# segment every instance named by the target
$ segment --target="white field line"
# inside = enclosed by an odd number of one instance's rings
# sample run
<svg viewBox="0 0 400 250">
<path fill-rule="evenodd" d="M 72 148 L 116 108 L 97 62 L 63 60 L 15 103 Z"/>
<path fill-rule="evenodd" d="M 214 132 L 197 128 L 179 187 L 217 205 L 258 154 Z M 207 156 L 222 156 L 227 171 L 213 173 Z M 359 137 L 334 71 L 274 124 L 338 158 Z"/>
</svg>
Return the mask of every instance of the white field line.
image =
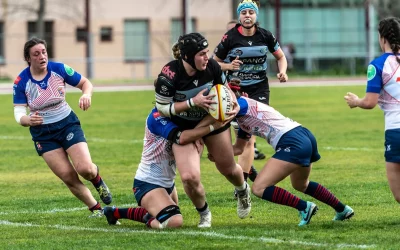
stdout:
<svg viewBox="0 0 400 250">
<path fill-rule="evenodd" d="M 322 146 L 324 147 L 319 147 L 321 148 L 328 151 L 360 151 L 379 152 L 383 152 L 385 148 L 372 148 L 360 147 L 362 148 L 354 147 L 340 147 L 326 146 Z M 92 142 L 105 143 L 109 144 L 112 143 L 133 144 L 142 144 L 144 140 L 135 140 L 113 139 L 108 139 L 104 138 L 90 137 L 91 138 L 86 138 L 88 142 Z M 12 136 L 0 135 L 0 140 L 31 140 L 31 137 L 25 136 Z"/>
<path fill-rule="evenodd" d="M 5 212 L 0 212 L 0 215 L 23 214 L 46 214 L 61 213 L 68 212 L 81 211 L 88 210 L 88 208 L 86 207 L 76 207 L 74 208 L 55 208 L 48 210 L 24 210 Z M 136 207 L 137 205 L 136 203 L 132 203 L 130 204 L 123 204 L 118 207 Z"/>
<path fill-rule="evenodd" d="M 41 225 L 29 223 L 17 223 L 4 220 L 0 220 L 0 225 L 16 227 L 36 227 L 56 229 L 62 230 L 81 231 L 101 232 L 108 233 L 129 233 L 138 235 L 149 234 L 154 234 L 170 236 L 172 235 L 179 236 L 183 235 L 188 236 L 196 236 L 194 237 L 202 236 L 208 238 L 216 238 L 228 240 L 245 241 L 262 242 L 276 244 L 282 244 L 299 245 L 316 247 L 327 248 L 333 248 L 331 247 L 342 249 L 340 248 L 349 249 L 349 248 L 366 249 L 375 248 L 375 245 L 368 245 L 348 244 L 344 243 L 336 244 L 320 243 L 303 241 L 291 240 L 282 240 L 273 238 L 265 237 L 257 237 L 241 236 L 227 235 L 219 233 L 212 231 L 208 232 L 200 231 L 192 231 L 184 230 L 168 231 L 142 230 L 138 230 L 123 228 L 110 229 L 104 228 L 82 227 L 75 226 L 57 225 Z"/>
</svg>

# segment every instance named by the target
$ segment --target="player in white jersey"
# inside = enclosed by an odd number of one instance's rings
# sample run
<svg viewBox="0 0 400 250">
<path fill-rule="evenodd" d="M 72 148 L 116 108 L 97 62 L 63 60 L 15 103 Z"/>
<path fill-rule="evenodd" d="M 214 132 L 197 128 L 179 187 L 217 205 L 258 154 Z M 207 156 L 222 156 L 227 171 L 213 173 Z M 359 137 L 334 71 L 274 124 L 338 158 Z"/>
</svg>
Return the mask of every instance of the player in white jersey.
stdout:
<svg viewBox="0 0 400 250">
<path fill-rule="evenodd" d="M 183 145 L 194 142 L 200 154 L 204 146 L 197 141 L 215 129 L 221 128 L 222 124 L 216 121 L 209 115 L 201 121 L 196 128 L 182 131 L 167 117 L 161 116 L 158 110 L 154 108 L 147 118 L 146 123 L 143 150 L 141 160 L 134 179 L 133 190 L 137 202 L 140 207 L 132 208 L 104 207 L 104 212 L 109 224 L 113 225 L 117 224 L 118 219 L 128 219 L 141 222 L 152 228 L 174 228 L 182 226 L 183 221 L 178 204 L 178 200 L 174 183 L 176 175 L 176 163 L 172 148 L 172 144 Z M 211 227 L 211 214 L 208 209 L 200 214 L 200 220 L 199 227 Z"/>
<path fill-rule="evenodd" d="M 84 203 L 95 216 L 101 216 L 101 206 L 92 195 L 88 188 L 80 181 L 78 174 L 87 180 L 91 181 L 99 193 L 100 197 L 105 204 L 110 204 L 112 200 L 111 193 L 99 174 L 98 167 L 92 162 L 87 144 L 78 118 L 65 100 L 66 83 L 82 90 L 82 95 L 79 100 L 79 107 L 83 110 L 88 110 L 91 105 L 92 83 L 86 78 L 82 76 L 67 65 L 62 63 L 48 62 L 47 48 L 46 41 L 33 38 L 25 43 L 24 50 L 24 57 L 28 65 L 18 76 L 14 82 L 13 92 L 14 114 L 16 121 L 21 125 L 29 128 L 36 151 L 45 161 L 54 174 L 59 177 L 76 197 Z M 29 114 L 25 113 L 28 106 Z"/>
<path fill-rule="evenodd" d="M 354 215 L 353 209 L 339 201 L 332 193 L 319 183 L 309 180 L 312 164 L 320 159 L 315 138 L 311 132 L 300 124 L 284 116 L 272 107 L 268 105 L 246 97 L 238 97 L 238 102 L 240 110 L 236 117 L 239 127 L 237 139 L 233 147 L 235 155 L 240 155 L 243 151 L 248 140 L 254 135 L 263 138 L 274 148 L 275 152 L 267 162 L 256 178 L 253 184 L 252 189 L 253 194 L 262 199 L 278 204 L 289 206 L 296 208 L 299 212 L 301 219 L 299 226 L 307 225 L 310 221 L 312 216 L 317 212 L 318 208 L 313 202 L 305 201 L 299 198 L 286 190 L 276 186 L 275 185 L 290 175 L 292 186 L 297 190 L 313 197 L 329 205 L 336 210 L 336 214 L 333 220 L 344 220 L 349 218 Z"/>
<path fill-rule="evenodd" d="M 368 78 L 366 93 L 363 98 L 358 98 L 358 96 L 349 92 L 344 97 L 350 108 L 359 107 L 363 109 L 372 109 L 378 104 L 384 112 L 385 120 L 385 154 L 387 177 L 391 191 L 396 201 L 400 204 L 400 54 L 400 18 L 390 17 L 380 21 L 378 30 L 379 34 L 379 43 L 383 53 L 381 56 L 375 59 L 369 64 L 367 76 Z"/>
</svg>

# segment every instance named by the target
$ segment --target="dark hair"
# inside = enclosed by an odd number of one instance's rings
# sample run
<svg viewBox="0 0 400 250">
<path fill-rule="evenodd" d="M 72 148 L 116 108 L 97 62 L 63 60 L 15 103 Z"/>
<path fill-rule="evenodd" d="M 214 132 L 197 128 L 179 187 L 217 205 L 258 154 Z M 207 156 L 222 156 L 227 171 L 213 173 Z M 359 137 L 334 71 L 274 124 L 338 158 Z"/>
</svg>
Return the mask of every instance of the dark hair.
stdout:
<svg viewBox="0 0 400 250">
<path fill-rule="evenodd" d="M 30 48 L 38 44 L 43 44 L 47 50 L 47 45 L 46 41 L 35 37 L 33 37 L 25 43 L 24 48 L 24 59 L 28 64 L 30 67 L 30 64 L 28 60 L 30 57 Z"/>
<path fill-rule="evenodd" d="M 379 28 L 378 29 L 380 36 L 387 40 L 390 45 L 392 51 L 396 57 L 397 62 L 400 63 L 400 59 L 398 56 L 400 48 L 400 19 L 395 17 L 387 17 L 389 18 L 382 19 L 379 24 Z"/>
</svg>

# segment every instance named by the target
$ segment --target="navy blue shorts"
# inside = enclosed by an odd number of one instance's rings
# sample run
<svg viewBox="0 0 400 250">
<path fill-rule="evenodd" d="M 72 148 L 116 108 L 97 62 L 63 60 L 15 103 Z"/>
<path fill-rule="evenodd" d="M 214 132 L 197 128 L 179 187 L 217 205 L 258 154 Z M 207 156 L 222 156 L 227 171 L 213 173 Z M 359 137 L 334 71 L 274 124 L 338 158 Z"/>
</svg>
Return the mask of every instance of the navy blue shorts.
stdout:
<svg viewBox="0 0 400 250">
<path fill-rule="evenodd" d="M 80 142 L 86 142 L 86 140 L 78 118 L 72 110 L 71 113 L 65 118 L 59 121 L 54 123 L 35 126 L 30 127 L 30 131 L 35 148 L 39 156 L 47 152 L 60 148 L 66 150 L 71 146 Z"/>
<path fill-rule="evenodd" d="M 162 188 L 166 190 L 168 194 L 171 194 L 174 189 L 174 183 L 171 188 L 167 188 L 157 185 L 142 181 L 135 179 L 134 178 L 133 189 L 134 195 L 136 200 L 138 204 L 138 206 L 141 206 L 141 201 L 145 194 L 146 194 L 152 190 L 159 188 Z"/>
<path fill-rule="evenodd" d="M 276 147 L 276 153 L 272 156 L 273 158 L 307 167 L 309 167 L 311 163 L 318 161 L 321 158 L 318 152 L 316 139 L 310 131 L 306 128 L 299 126 L 289 131 L 282 136 L 279 141 Z"/>
<path fill-rule="evenodd" d="M 385 131 L 385 142 L 384 144 L 385 148 L 385 152 L 384 154 L 386 162 L 400 163 L 400 129 L 391 129 Z"/>
</svg>

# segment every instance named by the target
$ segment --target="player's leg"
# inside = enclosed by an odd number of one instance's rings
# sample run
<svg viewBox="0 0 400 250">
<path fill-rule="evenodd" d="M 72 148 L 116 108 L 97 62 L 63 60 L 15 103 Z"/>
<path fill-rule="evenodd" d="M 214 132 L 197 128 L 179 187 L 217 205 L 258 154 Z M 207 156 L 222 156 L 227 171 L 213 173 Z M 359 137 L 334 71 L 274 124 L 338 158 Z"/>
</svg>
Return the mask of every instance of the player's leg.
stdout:
<svg viewBox="0 0 400 250">
<path fill-rule="evenodd" d="M 182 182 L 186 193 L 188 195 L 200 216 L 200 220 L 199 227 L 211 227 L 211 216 L 207 216 L 211 214 L 207 201 L 206 203 L 205 191 L 200 178 L 200 156 L 199 152 L 194 143 L 190 143 L 185 145 L 181 145 L 173 144 L 172 150 L 173 149 L 176 165 L 181 177 Z M 203 221 L 203 217 L 207 217 L 209 219 L 207 221 Z"/>
<path fill-rule="evenodd" d="M 207 147 L 209 153 L 213 156 L 216 166 L 220 173 L 224 175 L 226 179 L 234 185 L 237 191 L 238 196 L 237 207 L 237 211 L 239 218 L 245 218 L 250 212 L 251 208 L 251 204 L 250 189 L 248 184 L 244 181 L 242 169 L 239 165 L 237 165 L 234 158 L 230 131 L 229 130 L 229 125 L 228 125 L 215 133 L 204 138 L 204 141 Z"/>
<path fill-rule="evenodd" d="M 42 157 L 45 161 L 54 174 L 61 179 L 73 194 L 81 201 L 88 206 L 89 210 L 96 212 L 102 209 L 100 205 L 95 199 L 88 188 L 81 182 L 79 178 L 77 173 L 70 162 L 66 153 L 63 148 L 59 148 L 43 153 Z"/>
</svg>

